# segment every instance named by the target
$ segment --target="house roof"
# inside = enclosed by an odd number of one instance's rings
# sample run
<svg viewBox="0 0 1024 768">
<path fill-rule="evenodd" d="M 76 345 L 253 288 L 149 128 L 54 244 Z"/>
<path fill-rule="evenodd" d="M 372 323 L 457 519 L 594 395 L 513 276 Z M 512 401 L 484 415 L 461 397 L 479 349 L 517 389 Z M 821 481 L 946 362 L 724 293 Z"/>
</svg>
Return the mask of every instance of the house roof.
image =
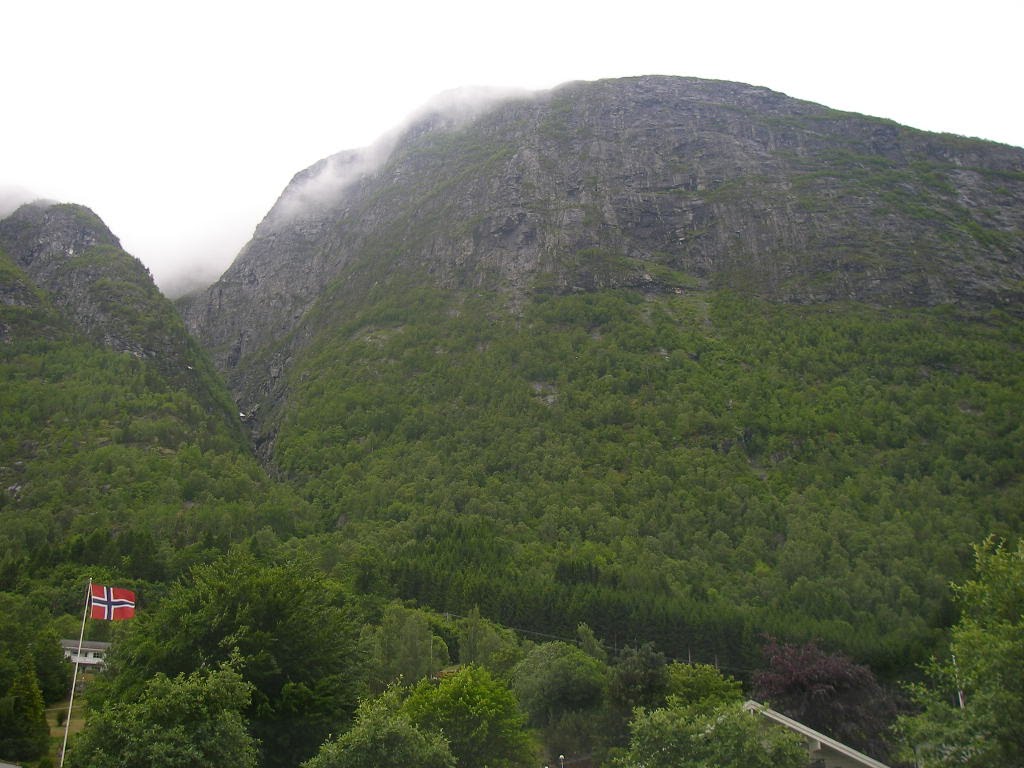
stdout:
<svg viewBox="0 0 1024 768">
<path fill-rule="evenodd" d="M 756 712 L 808 738 L 816 741 L 832 750 L 853 760 L 866 768 L 889 768 L 889 766 L 811 728 L 768 707 L 752 700 L 748 700 L 744 705 L 744 709 L 751 712 Z"/>
<path fill-rule="evenodd" d="M 84 640 L 81 643 L 82 650 L 90 650 L 95 651 L 100 650 L 104 651 L 109 649 L 111 644 L 109 642 Z M 77 651 L 79 647 L 79 641 L 74 639 L 61 639 L 61 644 L 64 649 L 73 651 Z"/>
</svg>

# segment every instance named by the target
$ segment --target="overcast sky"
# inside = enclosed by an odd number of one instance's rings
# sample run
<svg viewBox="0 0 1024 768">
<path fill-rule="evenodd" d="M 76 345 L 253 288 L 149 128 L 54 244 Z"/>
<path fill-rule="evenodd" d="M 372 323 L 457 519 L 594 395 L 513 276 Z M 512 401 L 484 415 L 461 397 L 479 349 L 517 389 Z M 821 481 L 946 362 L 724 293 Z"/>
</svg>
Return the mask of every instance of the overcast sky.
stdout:
<svg viewBox="0 0 1024 768">
<path fill-rule="evenodd" d="M 0 207 L 14 196 L 40 196 L 87 205 L 104 219 L 128 251 L 146 263 L 164 292 L 173 293 L 182 278 L 211 281 L 225 269 L 294 174 L 324 156 L 370 143 L 434 95 L 459 86 L 508 86 L 545 89 L 570 80 L 652 74 L 684 75 L 754 83 L 835 108 L 890 118 L 903 124 L 1024 146 L 1021 41 L 1024 5 L 1020 0 L 807 2 L 672 0 L 464 2 L 375 2 L 357 6 L 341 1 L 258 1 L 35 0 L 4 4 L 1 27 Z"/>
</svg>

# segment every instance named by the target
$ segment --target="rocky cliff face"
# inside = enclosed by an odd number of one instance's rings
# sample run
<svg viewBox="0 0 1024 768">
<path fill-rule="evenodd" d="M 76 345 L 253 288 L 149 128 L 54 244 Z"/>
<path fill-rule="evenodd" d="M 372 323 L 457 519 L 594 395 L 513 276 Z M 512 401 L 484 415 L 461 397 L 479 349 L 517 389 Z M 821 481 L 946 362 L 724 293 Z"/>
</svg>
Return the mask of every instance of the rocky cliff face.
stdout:
<svg viewBox="0 0 1024 768">
<path fill-rule="evenodd" d="M 197 352 L 172 304 L 159 292 L 144 265 L 121 249 L 120 243 L 96 214 L 84 206 L 40 202 L 25 205 L 0 222 L 0 253 L 4 275 L 0 290 L 0 302 L 9 306 L 48 308 L 47 322 L 58 321 L 96 343 L 150 362 L 170 380 L 182 384 L 193 383 Z M 15 331 L 6 324 L 2 330 L 5 337 Z"/>
<path fill-rule="evenodd" d="M 288 362 L 288 335 L 299 332 L 310 308 L 327 293 L 355 300 L 373 285 L 399 279 L 426 281 L 440 286 L 501 291 L 513 308 L 519 295 L 538 290 L 562 292 L 625 286 L 680 292 L 727 286 L 787 302 L 850 300 L 903 305 L 956 304 L 968 308 L 1020 309 L 1024 274 L 1024 149 L 921 132 L 883 120 L 839 112 L 758 87 L 685 78 L 643 77 L 563 86 L 552 91 L 512 98 L 467 117 L 465 112 L 429 111 L 400 134 L 377 147 L 331 156 L 297 175 L 228 271 L 208 292 L 182 305 L 187 324 L 211 351 L 237 392 L 250 390 Z"/>
</svg>

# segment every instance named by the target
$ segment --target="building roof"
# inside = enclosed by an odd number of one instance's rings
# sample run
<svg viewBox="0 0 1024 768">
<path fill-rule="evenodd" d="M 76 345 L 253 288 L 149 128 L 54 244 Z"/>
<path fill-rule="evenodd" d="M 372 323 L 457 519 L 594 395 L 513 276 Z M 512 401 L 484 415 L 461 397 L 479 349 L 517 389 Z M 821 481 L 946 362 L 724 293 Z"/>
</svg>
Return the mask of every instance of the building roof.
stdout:
<svg viewBox="0 0 1024 768">
<path fill-rule="evenodd" d="M 84 640 L 81 643 L 81 649 L 84 651 L 105 651 L 109 649 L 111 644 L 108 642 Z M 79 647 L 79 641 L 75 639 L 61 639 L 61 644 L 64 649 L 72 651 L 77 651 Z"/>
<path fill-rule="evenodd" d="M 889 766 L 854 749 L 768 707 L 751 700 L 744 703 L 744 709 L 751 712 L 756 712 L 772 720 L 809 739 L 817 742 L 867 768 L 889 768 Z"/>
</svg>

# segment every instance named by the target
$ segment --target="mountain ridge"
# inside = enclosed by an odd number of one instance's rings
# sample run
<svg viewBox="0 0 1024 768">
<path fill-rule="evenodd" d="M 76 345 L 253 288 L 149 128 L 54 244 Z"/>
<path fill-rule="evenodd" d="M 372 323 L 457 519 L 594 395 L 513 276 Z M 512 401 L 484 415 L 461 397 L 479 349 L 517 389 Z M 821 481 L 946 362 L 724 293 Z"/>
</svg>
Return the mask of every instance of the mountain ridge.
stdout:
<svg viewBox="0 0 1024 768">
<path fill-rule="evenodd" d="M 681 78 L 644 77 L 567 86 L 502 103 L 464 123 L 429 114 L 394 138 L 375 163 L 348 151 L 300 172 L 224 278 L 182 311 L 228 380 L 262 461 L 318 511 L 325 539 L 351 556 L 343 571 L 363 588 L 446 610 L 472 609 L 516 626 L 561 627 L 579 618 L 613 642 L 635 627 L 676 654 L 697 646 L 749 664 L 753 632 L 820 638 L 888 668 L 923 654 L 948 616 L 944 587 L 968 565 L 971 544 L 992 533 L 1019 534 L 1019 430 L 1012 414 L 1020 392 L 1019 348 L 1024 260 L 1024 150 L 926 132 L 797 100 L 759 87 Z"/>
<path fill-rule="evenodd" d="M 1019 313 L 1024 300 L 1024 150 L 986 142 L 928 133 L 794 99 L 762 87 L 719 81 L 652 76 L 566 84 L 550 91 L 509 98 L 458 121 L 430 111 L 374 148 L 341 152 L 298 172 L 224 276 L 204 293 L 178 303 L 189 328 L 212 354 L 246 413 L 254 413 L 283 396 L 280 383 L 298 346 L 313 333 L 309 311 L 338 291 L 357 303 L 372 287 L 397 279 L 465 290 L 498 290 L 512 309 L 534 291 L 561 293 L 627 287 L 645 291 L 686 293 L 722 286 L 789 303 L 853 300 L 888 306 L 954 305 L 969 313 L 996 307 Z"/>
<path fill-rule="evenodd" d="M 208 358 L 187 331 L 172 302 L 161 294 L 143 263 L 123 250 L 120 242 L 98 215 L 84 205 L 38 201 L 23 205 L 0 222 L 0 252 L 6 277 L 0 285 L 0 303 L 10 310 L 0 329 L 0 336 L 8 343 L 24 342 L 41 331 L 64 341 L 79 337 L 83 342 L 134 358 L 157 371 L 162 386 L 188 391 L 213 412 L 232 413 Z M 225 417 L 222 424 L 242 437 L 236 423 Z"/>
</svg>

